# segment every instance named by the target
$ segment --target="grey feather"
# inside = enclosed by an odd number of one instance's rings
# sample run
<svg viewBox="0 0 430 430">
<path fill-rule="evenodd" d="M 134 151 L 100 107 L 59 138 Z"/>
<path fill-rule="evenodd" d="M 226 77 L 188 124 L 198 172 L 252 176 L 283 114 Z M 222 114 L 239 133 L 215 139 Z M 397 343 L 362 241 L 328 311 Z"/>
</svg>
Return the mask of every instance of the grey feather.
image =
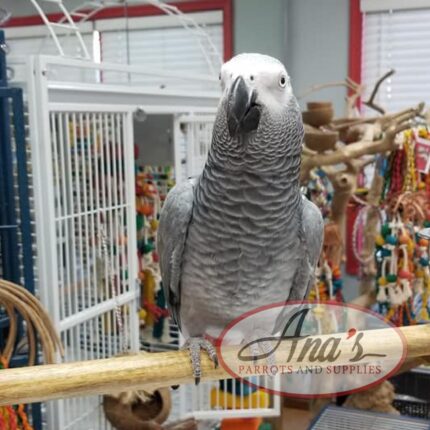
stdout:
<svg viewBox="0 0 430 430">
<path fill-rule="evenodd" d="M 323 239 L 324 222 L 320 211 L 317 206 L 303 196 L 302 233 L 302 240 L 304 245 L 305 253 L 297 266 L 296 271 L 292 285 L 291 290 L 286 302 L 300 302 L 306 299 L 309 293 L 315 278 L 315 269 L 319 259 L 321 251 Z M 284 307 L 278 316 L 274 325 L 272 332 L 276 333 L 283 330 L 286 322 L 290 316 L 290 308 Z"/>
<path fill-rule="evenodd" d="M 320 256 L 322 246 L 324 223 L 321 213 L 317 206 L 303 197 L 304 204 L 303 205 L 302 225 L 303 231 L 303 238 L 305 245 L 306 257 L 302 259 L 301 263 L 298 267 L 298 269 L 288 300 L 293 301 L 300 301 L 306 299 L 309 293 L 311 287 L 314 280 L 315 270 L 317 264 Z"/>
<path fill-rule="evenodd" d="M 157 245 L 162 281 L 165 297 L 174 320 L 180 327 L 179 311 L 180 303 L 180 295 L 183 254 L 190 221 L 191 221 L 194 201 L 194 190 L 195 180 L 189 180 L 177 185 L 169 192 L 163 207 L 160 217 L 159 229 L 157 237 Z"/>
<path fill-rule="evenodd" d="M 304 202 L 303 211 L 303 226 L 308 254 L 310 264 L 314 267 L 317 265 L 320 255 L 322 247 L 323 238 L 324 222 L 319 208 L 313 203 L 303 197 Z"/>
</svg>

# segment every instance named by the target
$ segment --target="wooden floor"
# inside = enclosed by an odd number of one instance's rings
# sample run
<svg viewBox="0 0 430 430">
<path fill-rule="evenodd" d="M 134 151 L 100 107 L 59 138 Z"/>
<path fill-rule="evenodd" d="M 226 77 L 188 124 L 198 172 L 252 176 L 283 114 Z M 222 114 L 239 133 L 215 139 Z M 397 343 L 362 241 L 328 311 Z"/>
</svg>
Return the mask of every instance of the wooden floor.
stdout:
<svg viewBox="0 0 430 430">
<path fill-rule="evenodd" d="M 295 409 L 286 407 L 288 408 L 284 408 L 282 419 L 282 429 L 306 430 L 309 426 L 313 417 L 310 411 L 305 410 L 301 409 Z"/>
<path fill-rule="evenodd" d="M 314 415 L 308 410 L 298 408 L 288 407 L 284 406 L 282 412 L 282 416 L 276 419 L 270 420 L 273 430 L 307 430 L 309 426 Z"/>
</svg>

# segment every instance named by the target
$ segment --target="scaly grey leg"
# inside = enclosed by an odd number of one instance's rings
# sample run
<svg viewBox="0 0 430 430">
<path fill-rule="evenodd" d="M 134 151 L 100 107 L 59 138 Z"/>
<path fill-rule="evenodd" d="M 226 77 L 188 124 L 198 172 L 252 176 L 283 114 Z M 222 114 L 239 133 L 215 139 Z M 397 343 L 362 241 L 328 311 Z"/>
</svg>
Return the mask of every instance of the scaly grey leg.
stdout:
<svg viewBox="0 0 430 430">
<path fill-rule="evenodd" d="M 198 385 L 200 381 L 201 377 L 201 350 L 205 350 L 208 354 L 210 359 L 214 362 L 215 368 L 219 367 L 218 366 L 218 359 L 215 347 L 208 340 L 201 337 L 192 337 L 187 339 L 185 343 L 181 349 L 188 349 L 189 351 L 195 380 L 195 384 Z"/>
</svg>

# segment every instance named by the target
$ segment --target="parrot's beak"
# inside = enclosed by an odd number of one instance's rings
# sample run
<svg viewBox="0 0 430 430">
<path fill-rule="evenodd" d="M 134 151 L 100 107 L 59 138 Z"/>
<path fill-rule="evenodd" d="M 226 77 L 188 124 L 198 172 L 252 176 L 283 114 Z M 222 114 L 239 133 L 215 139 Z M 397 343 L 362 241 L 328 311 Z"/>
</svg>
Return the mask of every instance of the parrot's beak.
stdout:
<svg viewBox="0 0 430 430">
<path fill-rule="evenodd" d="M 227 115 L 227 121 L 229 133 L 231 137 L 235 137 L 240 134 L 248 133 L 257 129 L 260 118 L 260 107 L 256 102 L 257 94 L 256 90 L 251 90 L 246 84 L 244 80 L 241 76 L 238 76 L 232 84 L 228 94 Z"/>
</svg>

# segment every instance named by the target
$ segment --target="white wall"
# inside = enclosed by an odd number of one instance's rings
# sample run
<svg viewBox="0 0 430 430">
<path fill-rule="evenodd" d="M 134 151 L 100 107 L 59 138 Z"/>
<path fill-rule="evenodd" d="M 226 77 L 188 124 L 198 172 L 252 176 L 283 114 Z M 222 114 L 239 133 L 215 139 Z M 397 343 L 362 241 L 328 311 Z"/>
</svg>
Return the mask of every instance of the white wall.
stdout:
<svg viewBox="0 0 430 430">
<path fill-rule="evenodd" d="M 37 13 L 36 9 L 32 4 L 30 0 L 1 0 L 0 7 L 4 8 L 12 13 L 14 17 L 23 16 L 36 15 Z M 40 3 L 44 3 L 43 7 L 44 11 L 49 12 L 55 13 L 60 11 L 58 7 L 54 4 L 50 4 L 46 2 L 41 1 Z M 84 3 L 84 0 L 66 0 L 66 4 L 68 11 Z"/>
<path fill-rule="evenodd" d="M 251 52 L 262 53 L 273 56 L 284 62 L 286 57 L 286 32 L 287 0 L 234 0 L 233 5 L 233 11 L 234 19 L 233 30 L 234 36 L 233 40 L 235 53 Z"/>
<path fill-rule="evenodd" d="M 287 56 L 286 65 L 292 78 L 292 82 L 296 95 L 302 94 L 306 89 L 315 84 L 336 81 L 341 81 L 347 77 L 348 73 L 349 12 L 349 0 L 288 0 L 287 17 Z M 342 88 L 321 91 L 310 96 L 303 100 L 301 104 L 305 104 L 306 100 L 334 100 L 337 115 L 344 114 L 346 91 Z"/>
<path fill-rule="evenodd" d="M 291 77 L 294 91 L 297 97 L 313 84 L 342 80 L 348 75 L 349 8 L 349 0 L 234 0 L 234 53 L 259 52 L 274 56 L 284 62 Z M 342 115 L 345 108 L 345 99 L 346 93 L 344 89 L 332 89 L 316 93 L 301 101 L 303 107 L 308 99 L 318 100 L 323 99 L 333 100 L 337 114 Z"/>
</svg>

